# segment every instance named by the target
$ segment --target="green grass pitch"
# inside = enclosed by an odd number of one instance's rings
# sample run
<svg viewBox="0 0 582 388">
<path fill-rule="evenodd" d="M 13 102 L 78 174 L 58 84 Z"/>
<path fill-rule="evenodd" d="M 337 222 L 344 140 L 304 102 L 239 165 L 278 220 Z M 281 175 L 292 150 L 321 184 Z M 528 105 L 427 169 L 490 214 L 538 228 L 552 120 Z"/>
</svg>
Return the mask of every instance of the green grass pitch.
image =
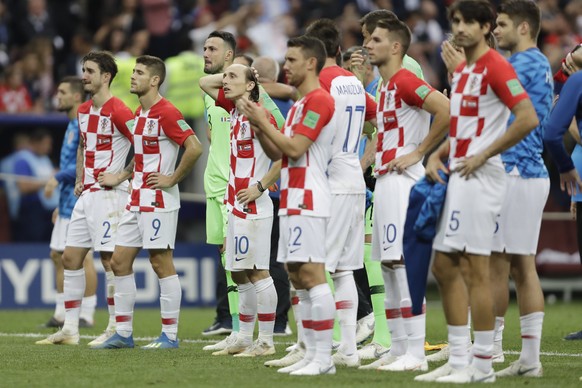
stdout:
<svg viewBox="0 0 582 388">
<path fill-rule="evenodd" d="M 51 333 L 51 329 L 41 329 L 38 325 L 49 319 L 52 310 L 30 310 L 24 311 L 0 310 L 0 387 L 246 387 L 367 387 L 419 387 L 436 385 L 413 382 L 414 373 L 401 373 L 362 371 L 338 367 L 337 375 L 310 377 L 281 375 L 274 370 L 263 366 L 264 358 L 251 359 L 211 356 L 209 352 L 202 351 L 203 346 L 222 337 L 208 338 L 199 334 L 213 319 L 212 309 L 182 309 L 179 326 L 180 348 L 176 350 L 145 351 L 138 348 L 118 350 L 92 350 L 85 345 L 105 327 L 107 318 L 106 310 L 98 310 L 95 328 L 81 330 L 82 340 L 80 346 L 40 346 L 33 343 Z M 582 341 L 566 341 L 562 339 L 565 334 L 582 329 L 582 302 L 567 303 L 546 306 L 542 345 L 543 378 L 514 378 L 498 379 L 495 385 L 502 387 L 582 387 Z M 150 338 L 159 336 L 160 326 L 159 310 L 155 309 L 136 309 L 134 323 L 136 345 L 145 345 Z M 517 358 L 520 347 L 519 322 L 516 306 L 512 304 L 506 318 L 504 341 L 506 363 L 494 365 L 498 371 Z M 431 344 L 446 341 L 446 326 L 438 297 L 433 297 L 427 305 L 427 339 Z M 282 358 L 286 346 L 295 340 L 294 336 L 275 338 L 278 354 L 270 358 Z"/>
</svg>

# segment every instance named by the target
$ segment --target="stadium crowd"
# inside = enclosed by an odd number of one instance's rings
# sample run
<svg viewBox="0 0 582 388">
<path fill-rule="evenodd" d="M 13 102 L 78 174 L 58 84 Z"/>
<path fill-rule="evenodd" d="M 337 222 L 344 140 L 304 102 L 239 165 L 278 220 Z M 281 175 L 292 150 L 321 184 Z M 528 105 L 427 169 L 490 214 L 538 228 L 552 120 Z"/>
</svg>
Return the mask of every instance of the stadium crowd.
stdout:
<svg viewBox="0 0 582 388">
<path fill-rule="evenodd" d="M 298 329 L 297 343 L 285 357 L 264 363 L 292 375 L 333 374 L 339 366 L 395 372 L 422 371 L 414 380 L 445 383 L 492 382 L 506 376 L 541 377 L 540 345 L 544 315 L 543 296 L 534 264 L 543 210 L 550 191 L 550 178 L 559 181 L 561 190 L 575 196 L 582 182 L 562 142 L 573 118 L 579 118 L 580 85 L 582 18 L 582 2 L 511 0 L 499 4 L 485 0 L 319 1 L 196 1 L 144 0 L 65 2 L 32 0 L 0 3 L 3 85 L 0 89 L 1 112 L 39 114 L 55 110 L 79 113 L 68 118 L 80 128 L 80 159 L 69 184 L 77 197 L 66 233 L 53 230 L 51 243 L 61 240 L 64 314 L 55 325 L 63 328 L 36 344 L 78 344 L 82 301 L 86 288 L 84 262 L 89 250 L 100 251 L 106 277 L 110 320 L 104 333 L 88 345 L 96 349 L 133 348 L 133 310 L 137 294 L 132 264 L 140 248 L 147 248 L 160 284 L 161 335 L 145 349 L 177 348 L 181 290 L 172 259 L 180 202 L 177 184 L 190 173 L 203 148 L 192 128 L 205 117 L 211 142 L 204 178 L 207 206 L 207 242 L 219 246 L 226 287 L 217 296 L 227 307 L 226 318 L 218 307 L 216 321 L 203 335 L 230 333 L 224 340 L 205 348 L 217 356 L 256 357 L 273 355 L 281 304 L 291 302 Z M 44 187 L 44 196 L 20 197 L 13 224 L 15 236 L 31 235 L 31 230 L 17 231 L 25 210 L 48 219 L 53 185 L 46 131 L 35 131 L 2 163 L 36 179 L 16 188 L 32 195 Z M 448 346 L 436 354 L 425 357 L 425 284 L 432 248 L 435 252 L 432 270 L 439 286 L 448 327 Z M 491 364 L 504 361 L 502 342 L 509 274 L 516 282 L 523 347 L 518 361 L 496 373 Z M 72 84 L 69 75 L 81 77 L 91 100 L 64 108 L 62 84 Z M 383 335 L 358 350 L 360 321 L 369 318 Z M 269 59 L 286 71 L 270 77 L 251 67 Z M 285 264 L 290 283 L 275 286 L 274 263 Z M 549 174 L 542 156 L 545 143 L 558 172 Z M 333 344 L 334 316 L 339 322 L 341 342 Z M 94 204 L 112 206 L 107 214 L 96 213 Z M 134 158 L 124 166 L 130 143 L 134 145 Z M 429 372 L 428 362 L 444 360 L 445 364 Z M 132 190 L 127 207 L 124 200 L 130 177 Z M 269 245 L 263 237 L 281 229 Z M 282 302 L 280 286 L 292 292 Z M 255 319 L 259 327 L 259 338 L 253 342 Z M 357 282 L 357 270 L 368 278 Z M 286 316 L 278 325 L 285 332 Z M 266 190 L 279 193 L 270 200 Z M 178 149 L 184 149 L 177 167 Z"/>
</svg>

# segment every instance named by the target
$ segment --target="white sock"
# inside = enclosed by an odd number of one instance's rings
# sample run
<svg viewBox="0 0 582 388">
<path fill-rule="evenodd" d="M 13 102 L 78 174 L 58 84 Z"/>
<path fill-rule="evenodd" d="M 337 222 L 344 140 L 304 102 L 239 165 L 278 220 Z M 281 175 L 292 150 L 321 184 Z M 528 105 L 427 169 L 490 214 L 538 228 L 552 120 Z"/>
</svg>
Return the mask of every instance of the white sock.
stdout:
<svg viewBox="0 0 582 388">
<path fill-rule="evenodd" d="M 470 360 L 469 355 L 469 347 L 470 339 L 469 341 L 470 334 L 468 326 L 464 325 L 456 326 L 448 325 L 448 340 L 450 353 L 448 362 L 450 366 L 456 369 L 461 369 L 469 365 Z"/>
<path fill-rule="evenodd" d="M 133 331 L 132 325 L 134 308 L 137 292 L 134 273 L 124 276 L 115 276 L 115 292 L 114 296 L 115 300 L 114 304 L 116 312 L 116 330 L 118 334 L 126 338 L 131 336 Z"/>
<path fill-rule="evenodd" d="M 239 332 L 238 337 L 247 342 L 252 342 L 256 316 L 257 314 L 257 297 L 254 285 L 249 282 L 238 285 L 239 301 Z"/>
<path fill-rule="evenodd" d="M 64 292 L 62 293 L 57 293 L 56 295 L 55 308 L 54 312 L 53 317 L 59 321 L 64 321 L 65 315 L 65 310 L 64 303 L 65 299 Z"/>
<path fill-rule="evenodd" d="M 394 268 L 395 275 L 398 283 L 398 288 L 401 298 L 400 303 L 402 318 L 408 341 L 407 348 L 407 352 L 409 353 L 418 359 L 424 360 L 425 356 L 424 349 L 426 325 L 425 304 L 425 300 L 423 300 L 423 313 L 416 316 L 412 315 L 412 305 L 405 267 L 403 266 L 398 266 Z"/>
<path fill-rule="evenodd" d="M 115 274 L 111 271 L 109 271 L 105 273 L 106 275 L 106 298 L 108 307 L 109 319 L 108 323 L 107 330 L 114 330 L 116 326 L 116 317 L 114 296 L 115 292 Z"/>
<path fill-rule="evenodd" d="M 85 319 L 89 324 L 93 324 L 94 320 L 94 315 L 97 302 L 96 294 L 91 296 L 83 297 L 82 302 L 80 314 L 80 318 Z"/>
<path fill-rule="evenodd" d="M 492 366 L 493 342 L 494 330 L 487 330 L 485 331 L 474 331 L 474 342 L 472 350 L 473 355 L 472 360 L 472 365 L 483 373 L 487 373 L 491 370 Z"/>
<path fill-rule="evenodd" d="M 494 344 L 493 353 L 494 355 L 503 353 L 502 343 L 503 339 L 504 323 L 504 318 L 503 316 L 499 317 L 500 316 L 496 317 L 495 316 L 494 338 Z"/>
<path fill-rule="evenodd" d="M 520 323 L 522 343 L 522 348 L 519 359 L 522 364 L 529 365 L 538 364 L 540 361 L 540 345 L 542 333 L 542 329 L 544 316 L 544 312 L 534 312 L 520 317 Z"/>
<path fill-rule="evenodd" d="M 176 274 L 159 280 L 160 290 L 160 304 L 162 327 L 162 331 L 170 340 L 175 341 L 177 338 L 178 324 L 182 294 L 182 290 L 178 275 Z"/>
<path fill-rule="evenodd" d="M 309 291 L 304 289 L 300 290 L 296 290 L 299 301 L 299 306 L 303 329 L 303 339 L 305 346 L 306 352 L 304 359 L 309 362 L 315 358 L 316 348 L 315 337 L 313 329 L 312 312 L 312 303 L 310 297 Z"/>
<path fill-rule="evenodd" d="M 278 300 L 276 291 L 272 277 L 269 277 L 258 281 L 254 285 L 257 301 L 257 313 L 259 324 L 259 333 L 258 338 L 270 345 L 273 346 L 273 333 L 276 315 L 276 309 Z"/>
<path fill-rule="evenodd" d="M 341 271 L 331 275 L 334 283 L 336 308 L 338 318 L 341 330 L 341 343 L 338 351 L 345 355 L 352 355 L 357 351 L 356 336 L 358 295 L 356 286 L 352 271 Z"/>
<path fill-rule="evenodd" d="M 401 356 L 405 354 L 407 350 L 408 337 L 404 325 L 401 312 L 401 297 L 395 272 L 395 271 L 382 265 L 382 275 L 384 280 L 385 290 L 385 300 L 384 302 L 388 327 L 391 335 L 391 342 L 392 342 L 389 354 L 392 356 Z"/>
<path fill-rule="evenodd" d="M 297 296 L 297 292 L 291 284 L 290 288 L 291 306 L 297 329 L 297 343 L 304 343 L 304 337 L 301 310 L 299 307 L 299 297 Z"/>
<path fill-rule="evenodd" d="M 336 311 L 335 307 L 334 298 L 328 283 L 322 283 L 308 290 L 312 305 L 312 324 L 315 341 L 316 351 L 314 361 L 322 365 L 327 366 L 331 364 L 331 353 L 334 319 Z"/>
<path fill-rule="evenodd" d="M 64 303 L 65 311 L 65 320 L 63 328 L 63 331 L 69 334 L 74 334 L 78 333 L 78 324 L 82 299 L 85 289 L 85 272 L 83 268 L 76 270 L 64 270 L 64 295 L 65 299 Z"/>
</svg>

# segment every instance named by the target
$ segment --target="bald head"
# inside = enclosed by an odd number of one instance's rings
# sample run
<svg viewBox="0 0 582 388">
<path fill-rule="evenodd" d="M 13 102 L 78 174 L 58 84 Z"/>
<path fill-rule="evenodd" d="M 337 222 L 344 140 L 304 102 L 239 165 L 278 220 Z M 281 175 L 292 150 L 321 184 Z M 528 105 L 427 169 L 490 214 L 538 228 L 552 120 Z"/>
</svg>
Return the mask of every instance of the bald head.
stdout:
<svg viewBox="0 0 582 388">
<path fill-rule="evenodd" d="M 252 65 L 257 71 L 261 79 L 266 81 L 275 82 L 277 81 L 279 73 L 279 64 L 272 58 L 264 56 L 260 56 L 253 61 Z"/>
</svg>

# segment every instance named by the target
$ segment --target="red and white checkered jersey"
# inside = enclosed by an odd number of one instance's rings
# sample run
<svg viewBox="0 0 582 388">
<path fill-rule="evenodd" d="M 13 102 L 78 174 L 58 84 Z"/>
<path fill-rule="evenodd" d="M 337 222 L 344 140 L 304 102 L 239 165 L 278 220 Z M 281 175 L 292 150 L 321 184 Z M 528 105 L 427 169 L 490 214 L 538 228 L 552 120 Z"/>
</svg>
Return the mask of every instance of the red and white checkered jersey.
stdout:
<svg viewBox="0 0 582 388">
<path fill-rule="evenodd" d="M 367 94 L 361 82 L 350 72 L 338 66 L 332 66 L 322 69 L 319 78 L 322 88 L 330 93 L 334 99 L 336 120 L 337 126 L 333 142 L 332 159 L 328 167 L 328 176 L 330 188 L 333 194 L 361 194 L 365 192 L 365 184 L 359 159 L 360 138 L 365 121 L 372 119 L 376 116 L 376 103 L 371 96 Z"/>
<path fill-rule="evenodd" d="M 483 151 L 488 147 L 506 131 L 510 110 L 520 101 L 529 98 L 510 63 L 502 56 L 494 50 L 490 50 L 469 67 L 464 62 L 454 71 L 450 99 L 450 168 L 454 169 L 459 159 L 475 155 Z M 501 165 L 501 157 L 497 155 L 489 161 Z"/>
<path fill-rule="evenodd" d="M 133 135 L 134 141 L 135 160 L 130 201 L 126 209 L 130 211 L 149 212 L 165 212 L 179 209 L 180 205 L 179 190 L 178 185 L 162 189 L 151 189 L 146 183 L 148 174 L 157 172 L 167 176 L 172 175 L 175 170 L 179 149 L 188 137 L 195 134 L 176 107 L 163 97 L 147 111 L 143 111 L 140 105 L 137 110 L 135 118 Z"/>
<path fill-rule="evenodd" d="M 229 181 L 225 198 L 227 209 L 235 216 L 247 219 L 258 219 L 273 216 L 273 205 L 267 191 L 254 201 L 247 204 L 246 208 L 235 198 L 238 192 L 251 186 L 265 176 L 270 167 L 270 160 L 262 148 L 252 129 L 248 120 L 245 116 L 239 113 L 233 101 L 226 98 L 221 87 L 215 104 L 230 112 L 230 144 L 231 148 L 230 157 L 230 168 Z M 271 124 L 278 127 L 273 115 L 269 114 Z"/>
<path fill-rule="evenodd" d="M 402 68 L 381 86 L 377 112 L 378 137 L 374 171 L 375 175 L 379 176 L 387 173 L 387 164 L 397 157 L 409 154 L 415 150 L 428 134 L 430 123 L 430 114 L 422 108 L 425 99 L 435 89 L 408 70 Z M 424 168 L 421 160 L 418 163 L 407 168 L 405 173 L 417 180 L 424 174 Z"/>
<path fill-rule="evenodd" d="M 100 186 L 97 180 L 99 173 L 104 172 L 115 174 L 120 172 L 124 169 L 127 157 L 133 138 L 131 132 L 134 116 L 130 109 L 118 98 L 112 97 L 99 108 L 95 108 L 90 100 L 80 105 L 77 112 L 80 132 L 84 142 L 83 157 L 84 155 L 83 190 L 96 191 L 109 188 Z M 125 190 L 129 186 L 126 180 L 116 187 Z"/>
<path fill-rule="evenodd" d="M 300 215 L 318 217 L 330 217 L 330 211 L 331 193 L 327 177 L 327 169 L 332 153 L 332 143 L 335 132 L 335 104 L 332 96 L 321 87 L 312 91 L 299 100 L 295 102 L 288 113 L 283 132 L 287 136 L 291 138 L 299 134 L 307 137 L 313 142 L 305 153 L 295 161 L 284 154 L 282 159 L 281 178 L 280 205 L 279 215 Z"/>
</svg>

